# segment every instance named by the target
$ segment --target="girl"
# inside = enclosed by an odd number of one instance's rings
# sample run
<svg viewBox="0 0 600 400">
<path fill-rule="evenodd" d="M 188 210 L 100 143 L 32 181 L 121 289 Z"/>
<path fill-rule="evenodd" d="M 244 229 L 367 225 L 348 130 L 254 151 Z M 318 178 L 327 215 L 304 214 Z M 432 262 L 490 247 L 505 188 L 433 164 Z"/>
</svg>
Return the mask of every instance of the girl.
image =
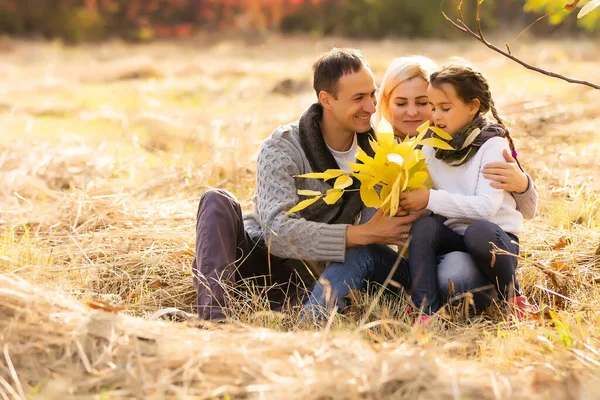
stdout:
<svg viewBox="0 0 600 400">
<path fill-rule="evenodd" d="M 491 253 L 495 247 L 512 254 L 519 254 L 518 235 L 521 231 L 523 216 L 517 209 L 514 197 L 508 192 L 491 186 L 482 169 L 486 164 L 504 161 L 503 151 L 510 148 L 512 155 L 517 156 L 508 130 L 496 111 L 487 80 L 482 74 L 467 66 L 448 66 L 432 74 L 427 92 L 432 109 L 432 122 L 452 136 L 450 145 L 456 150 L 424 149 L 435 189 L 421 189 L 402 194 L 400 204 L 407 212 L 426 208 L 436 215 L 421 218 L 414 223 L 411 230 L 412 238 L 409 248 L 409 266 L 413 282 L 412 291 L 413 302 L 427 314 L 435 312 L 441 305 L 437 281 L 437 256 L 456 251 L 463 251 L 471 255 L 477 267 L 488 280 L 495 284 L 500 299 L 508 301 L 515 315 L 522 317 L 537 310 L 520 293 L 520 288 L 515 276 L 516 260 L 514 256 Z M 490 110 L 497 123 L 490 123 L 484 116 Z"/>
<path fill-rule="evenodd" d="M 439 68 L 431 59 L 421 56 L 409 56 L 394 59 L 389 65 L 383 77 L 378 95 L 377 111 L 374 118 L 375 127 L 383 117 L 393 126 L 395 135 L 402 140 L 408 135 L 412 137 L 417 134 L 415 123 L 432 119 L 432 113 L 427 92 L 429 75 Z M 491 286 L 486 276 L 481 273 L 468 253 L 457 251 L 438 257 L 437 276 L 438 288 L 442 302 L 454 295 L 460 294 L 468 291 L 472 291 L 475 310 L 482 310 L 491 304 L 493 290 L 481 290 L 481 288 Z M 490 185 L 510 192 L 515 199 L 518 209 L 526 219 L 535 217 L 537 205 L 537 193 L 531 178 L 518 167 L 516 161 L 509 152 L 505 151 L 503 161 L 486 165 L 484 176 L 490 180 Z"/>
<path fill-rule="evenodd" d="M 422 123 L 432 119 L 432 111 L 427 92 L 429 84 L 429 75 L 439 68 L 430 58 L 419 56 L 409 56 L 394 59 L 385 72 L 377 99 L 377 109 L 374 119 L 374 126 L 378 126 L 381 119 L 385 118 L 393 127 L 395 136 L 402 141 L 408 134 L 411 138 L 417 134 L 416 128 Z M 507 151 L 504 156 L 506 162 L 494 163 L 485 166 L 485 177 L 491 180 L 491 186 L 511 192 L 517 203 L 518 208 L 526 219 L 534 218 L 537 206 L 537 193 L 530 177 L 520 169 L 511 154 Z"/>
</svg>

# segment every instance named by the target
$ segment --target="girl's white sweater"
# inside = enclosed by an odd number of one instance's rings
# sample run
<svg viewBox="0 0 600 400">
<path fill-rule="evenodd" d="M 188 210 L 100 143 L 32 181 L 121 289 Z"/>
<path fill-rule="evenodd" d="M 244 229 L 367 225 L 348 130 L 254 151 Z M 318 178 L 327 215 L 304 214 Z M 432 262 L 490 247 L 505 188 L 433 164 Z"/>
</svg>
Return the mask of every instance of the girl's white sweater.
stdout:
<svg viewBox="0 0 600 400">
<path fill-rule="evenodd" d="M 433 184 L 427 207 L 433 213 L 447 217 L 446 225 L 458 233 L 463 234 L 467 227 L 472 223 L 479 220 L 489 221 L 498 225 L 505 231 L 517 235 L 521 232 L 523 216 L 517 209 L 515 200 L 511 194 L 503 190 L 494 188 L 490 185 L 490 181 L 483 176 L 482 169 L 485 164 L 492 162 L 504 162 L 503 149 L 509 149 L 508 142 L 505 138 L 495 137 L 486 141 L 472 158 L 464 164 L 459 166 L 450 166 L 445 162 L 435 158 L 434 149 L 427 147 L 423 147 L 423 154 L 429 156 L 427 161 Z"/>
</svg>

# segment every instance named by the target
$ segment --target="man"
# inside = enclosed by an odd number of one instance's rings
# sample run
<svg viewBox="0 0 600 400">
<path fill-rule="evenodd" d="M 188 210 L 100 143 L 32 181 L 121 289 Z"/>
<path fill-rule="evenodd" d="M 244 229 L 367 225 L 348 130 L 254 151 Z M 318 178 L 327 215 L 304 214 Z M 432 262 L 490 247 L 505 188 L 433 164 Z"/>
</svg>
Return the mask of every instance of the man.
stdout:
<svg viewBox="0 0 600 400">
<path fill-rule="evenodd" d="M 302 199 L 296 193 L 300 189 L 324 192 L 332 185 L 318 180 L 295 178 L 301 174 L 348 167 L 345 161 L 354 161 L 358 145 L 368 154 L 374 155 L 367 137 L 374 135 L 370 120 L 376 106 L 374 77 L 361 53 L 351 49 L 333 49 L 321 57 L 314 65 L 314 87 L 318 100 L 305 111 L 298 122 L 278 127 L 260 146 L 257 163 L 256 191 L 253 197 L 254 210 L 243 217 L 239 204 L 231 194 L 218 190 L 210 190 L 202 196 L 197 214 L 196 255 L 192 267 L 197 294 L 197 311 L 201 319 L 222 320 L 229 306 L 230 295 L 225 293 L 226 288 L 243 281 L 255 288 L 260 286 L 269 300 L 272 309 L 306 298 L 302 284 L 320 271 L 323 265 L 327 265 L 306 307 L 336 304 L 343 308 L 344 298 L 351 288 L 360 288 L 376 271 L 378 276 L 385 276 L 396 260 L 397 254 L 386 245 L 391 244 L 402 245 L 407 239 L 411 224 L 420 214 L 388 218 L 362 205 L 358 191 L 348 192 L 332 206 L 320 201 L 297 213 L 288 215 L 288 211 Z M 410 280 L 405 263 L 394 277 L 407 288 Z"/>
</svg>

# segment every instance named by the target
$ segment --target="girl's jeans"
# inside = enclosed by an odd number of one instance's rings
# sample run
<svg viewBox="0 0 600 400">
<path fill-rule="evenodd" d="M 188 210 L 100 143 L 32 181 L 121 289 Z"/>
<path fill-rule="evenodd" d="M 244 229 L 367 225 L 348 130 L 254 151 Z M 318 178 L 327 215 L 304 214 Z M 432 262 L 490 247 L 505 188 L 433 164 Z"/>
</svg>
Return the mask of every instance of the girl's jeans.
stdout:
<svg viewBox="0 0 600 400">
<path fill-rule="evenodd" d="M 518 236 L 505 232 L 496 224 L 486 221 L 478 221 L 470 225 L 462 236 L 446 226 L 440 216 L 427 216 L 419 219 L 413 223 L 411 230 L 412 238 L 409 247 L 409 267 L 412 280 L 411 294 L 414 304 L 428 314 L 435 312 L 440 308 L 442 301 L 438 286 L 438 273 L 437 269 L 438 257 L 445 254 L 457 251 L 467 252 L 472 256 L 477 267 L 490 283 L 495 284 L 500 299 L 508 299 L 520 291 L 515 275 L 517 261 L 515 257 L 509 255 L 493 254 L 494 245 L 500 249 L 515 255 L 519 254 Z"/>
</svg>

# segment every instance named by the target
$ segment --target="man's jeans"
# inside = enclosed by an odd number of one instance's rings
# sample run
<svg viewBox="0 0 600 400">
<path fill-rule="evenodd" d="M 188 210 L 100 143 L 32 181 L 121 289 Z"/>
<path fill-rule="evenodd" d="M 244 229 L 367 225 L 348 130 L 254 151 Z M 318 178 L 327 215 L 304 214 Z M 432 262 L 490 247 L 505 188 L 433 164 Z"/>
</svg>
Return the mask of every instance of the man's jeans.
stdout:
<svg viewBox="0 0 600 400">
<path fill-rule="evenodd" d="M 351 290 L 360 290 L 364 289 L 368 281 L 383 284 L 398 257 L 397 252 L 385 245 L 373 244 L 371 245 L 358 246 L 347 249 L 344 262 L 337 262 L 329 264 L 314 287 L 309 299 L 305 304 L 303 311 L 310 319 L 322 320 L 335 305 L 342 311 L 346 305 L 346 298 Z M 406 260 L 402 259 L 394 275 L 393 279 L 403 287 L 410 288 L 410 277 Z"/>
</svg>

